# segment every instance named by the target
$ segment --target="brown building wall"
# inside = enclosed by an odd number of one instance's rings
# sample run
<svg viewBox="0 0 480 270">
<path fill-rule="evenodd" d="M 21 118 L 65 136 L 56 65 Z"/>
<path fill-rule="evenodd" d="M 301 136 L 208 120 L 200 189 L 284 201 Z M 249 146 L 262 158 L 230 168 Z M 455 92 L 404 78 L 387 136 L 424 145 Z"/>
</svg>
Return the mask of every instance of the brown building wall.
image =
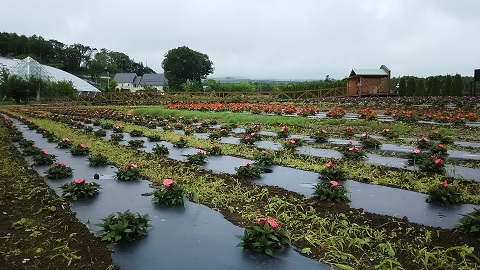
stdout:
<svg viewBox="0 0 480 270">
<path fill-rule="evenodd" d="M 387 77 L 378 78 L 378 77 L 354 77 L 347 80 L 347 96 L 370 95 L 388 95 L 389 83 Z M 360 85 L 357 83 L 360 82 Z"/>
</svg>

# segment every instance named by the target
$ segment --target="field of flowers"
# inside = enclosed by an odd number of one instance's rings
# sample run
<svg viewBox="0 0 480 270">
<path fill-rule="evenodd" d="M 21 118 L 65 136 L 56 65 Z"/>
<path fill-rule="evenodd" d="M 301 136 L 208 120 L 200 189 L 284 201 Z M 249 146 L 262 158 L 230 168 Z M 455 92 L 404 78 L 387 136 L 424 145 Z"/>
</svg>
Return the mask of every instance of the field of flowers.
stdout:
<svg viewBox="0 0 480 270">
<path fill-rule="evenodd" d="M 156 202 L 184 204 L 186 200 L 200 203 L 223 214 L 231 222 L 246 229 L 238 246 L 274 256 L 281 249 L 293 245 L 302 255 L 344 269 L 474 269 L 479 266 L 479 218 L 477 209 L 480 202 L 480 145 L 477 109 L 473 106 L 467 109 L 430 107 L 378 106 L 354 105 L 350 104 L 257 104 L 235 103 L 169 104 L 162 108 L 140 107 L 10 107 L 2 109 L 2 113 L 20 121 L 60 147 L 71 142 L 70 149 L 93 160 L 103 157 L 107 163 L 118 167 L 117 180 L 132 181 L 143 176 L 159 188 L 154 193 Z M 425 221 L 415 221 L 415 213 L 402 219 L 390 203 L 403 193 L 424 201 L 416 203 L 429 214 Z M 355 185 L 367 190 L 379 187 L 392 197 L 387 201 L 372 201 L 375 207 L 357 207 L 366 195 L 349 188 Z M 451 214 L 456 221 L 453 225 L 436 217 L 438 211 Z M 79 180 L 65 186 L 67 195 L 84 182 Z M 147 229 L 144 216 L 139 216 L 139 235 Z M 102 196 L 102 190 L 83 190 L 81 194 L 90 193 L 94 196 Z M 11 139 L 25 145 L 29 145 L 12 132 Z M 104 221 L 115 222 L 124 217 L 108 216 Z M 121 241 L 103 230 L 103 238 Z M 469 212 L 457 212 L 468 203 Z M 316 174 L 313 181 L 305 183 L 310 174 Z M 42 162 L 47 158 L 36 152 Z M 381 198 L 380 193 L 367 195 Z M 53 165 L 62 170 L 62 165 L 58 163 Z"/>
</svg>

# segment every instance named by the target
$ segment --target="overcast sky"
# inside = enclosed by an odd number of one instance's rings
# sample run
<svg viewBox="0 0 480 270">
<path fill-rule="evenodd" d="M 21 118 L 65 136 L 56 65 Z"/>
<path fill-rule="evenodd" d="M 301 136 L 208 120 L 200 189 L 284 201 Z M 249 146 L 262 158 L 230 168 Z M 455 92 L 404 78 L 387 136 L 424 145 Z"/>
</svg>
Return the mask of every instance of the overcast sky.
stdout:
<svg viewBox="0 0 480 270">
<path fill-rule="evenodd" d="M 459 73 L 464 76 L 473 76 L 473 69 L 480 69 L 480 0 L 168 0 L 95 0 L 74 1 L 62 0 L 16 0 L 3 2 L 0 12 L 0 31 L 29 36 L 36 34 L 46 39 L 54 39 L 67 44 L 79 43 L 99 49 L 103 48 L 125 53 L 136 61 L 146 63 L 158 73 L 162 72 L 161 63 L 168 50 L 182 46 L 207 54 L 214 64 L 215 71 L 210 78 L 230 76 L 254 79 L 324 79 L 327 74 L 332 78 L 343 79 L 353 68 L 378 68 L 383 64 L 392 69 L 392 76 L 412 75 L 421 77 Z"/>
</svg>

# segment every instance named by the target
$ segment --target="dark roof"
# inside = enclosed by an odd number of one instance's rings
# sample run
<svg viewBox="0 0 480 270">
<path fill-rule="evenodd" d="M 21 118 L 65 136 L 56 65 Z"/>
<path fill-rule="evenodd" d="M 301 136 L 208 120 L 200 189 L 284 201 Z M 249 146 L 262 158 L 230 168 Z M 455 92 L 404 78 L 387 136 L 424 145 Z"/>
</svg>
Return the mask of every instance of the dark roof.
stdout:
<svg viewBox="0 0 480 270">
<path fill-rule="evenodd" d="M 118 83 L 133 83 L 136 76 L 136 73 L 117 73 L 114 78 L 114 80 Z"/>
<path fill-rule="evenodd" d="M 165 79 L 164 74 L 144 74 L 142 78 L 141 77 L 140 85 L 155 86 L 157 86 L 164 85 L 165 81 Z"/>
<path fill-rule="evenodd" d="M 142 76 L 136 76 L 133 82 L 134 85 L 138 85 L 140 82 L 142 78 Z"/>
</svg>

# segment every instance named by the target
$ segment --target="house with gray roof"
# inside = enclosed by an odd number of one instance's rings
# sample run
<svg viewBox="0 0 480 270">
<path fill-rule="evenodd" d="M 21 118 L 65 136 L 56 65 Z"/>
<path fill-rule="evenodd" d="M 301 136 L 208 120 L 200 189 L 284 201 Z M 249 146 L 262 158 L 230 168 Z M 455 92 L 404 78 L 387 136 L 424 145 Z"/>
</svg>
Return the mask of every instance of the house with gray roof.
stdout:
<svg viewBox="0 0 480 270">
<path fill-rule="evenodd" d="M 117 83 L 116 89 L 119 91 L 126 91 L 135 92 L 140 91 L 145 89 L 145 87 L 150 87 L 154 88 L 158 91 L 162 91 L 165 83 L 165 79 L 164 74 L 144 74 L 143 76 L 139 76 L 135 73 L 117 73 L 114 78 Z"/>
</svg>

